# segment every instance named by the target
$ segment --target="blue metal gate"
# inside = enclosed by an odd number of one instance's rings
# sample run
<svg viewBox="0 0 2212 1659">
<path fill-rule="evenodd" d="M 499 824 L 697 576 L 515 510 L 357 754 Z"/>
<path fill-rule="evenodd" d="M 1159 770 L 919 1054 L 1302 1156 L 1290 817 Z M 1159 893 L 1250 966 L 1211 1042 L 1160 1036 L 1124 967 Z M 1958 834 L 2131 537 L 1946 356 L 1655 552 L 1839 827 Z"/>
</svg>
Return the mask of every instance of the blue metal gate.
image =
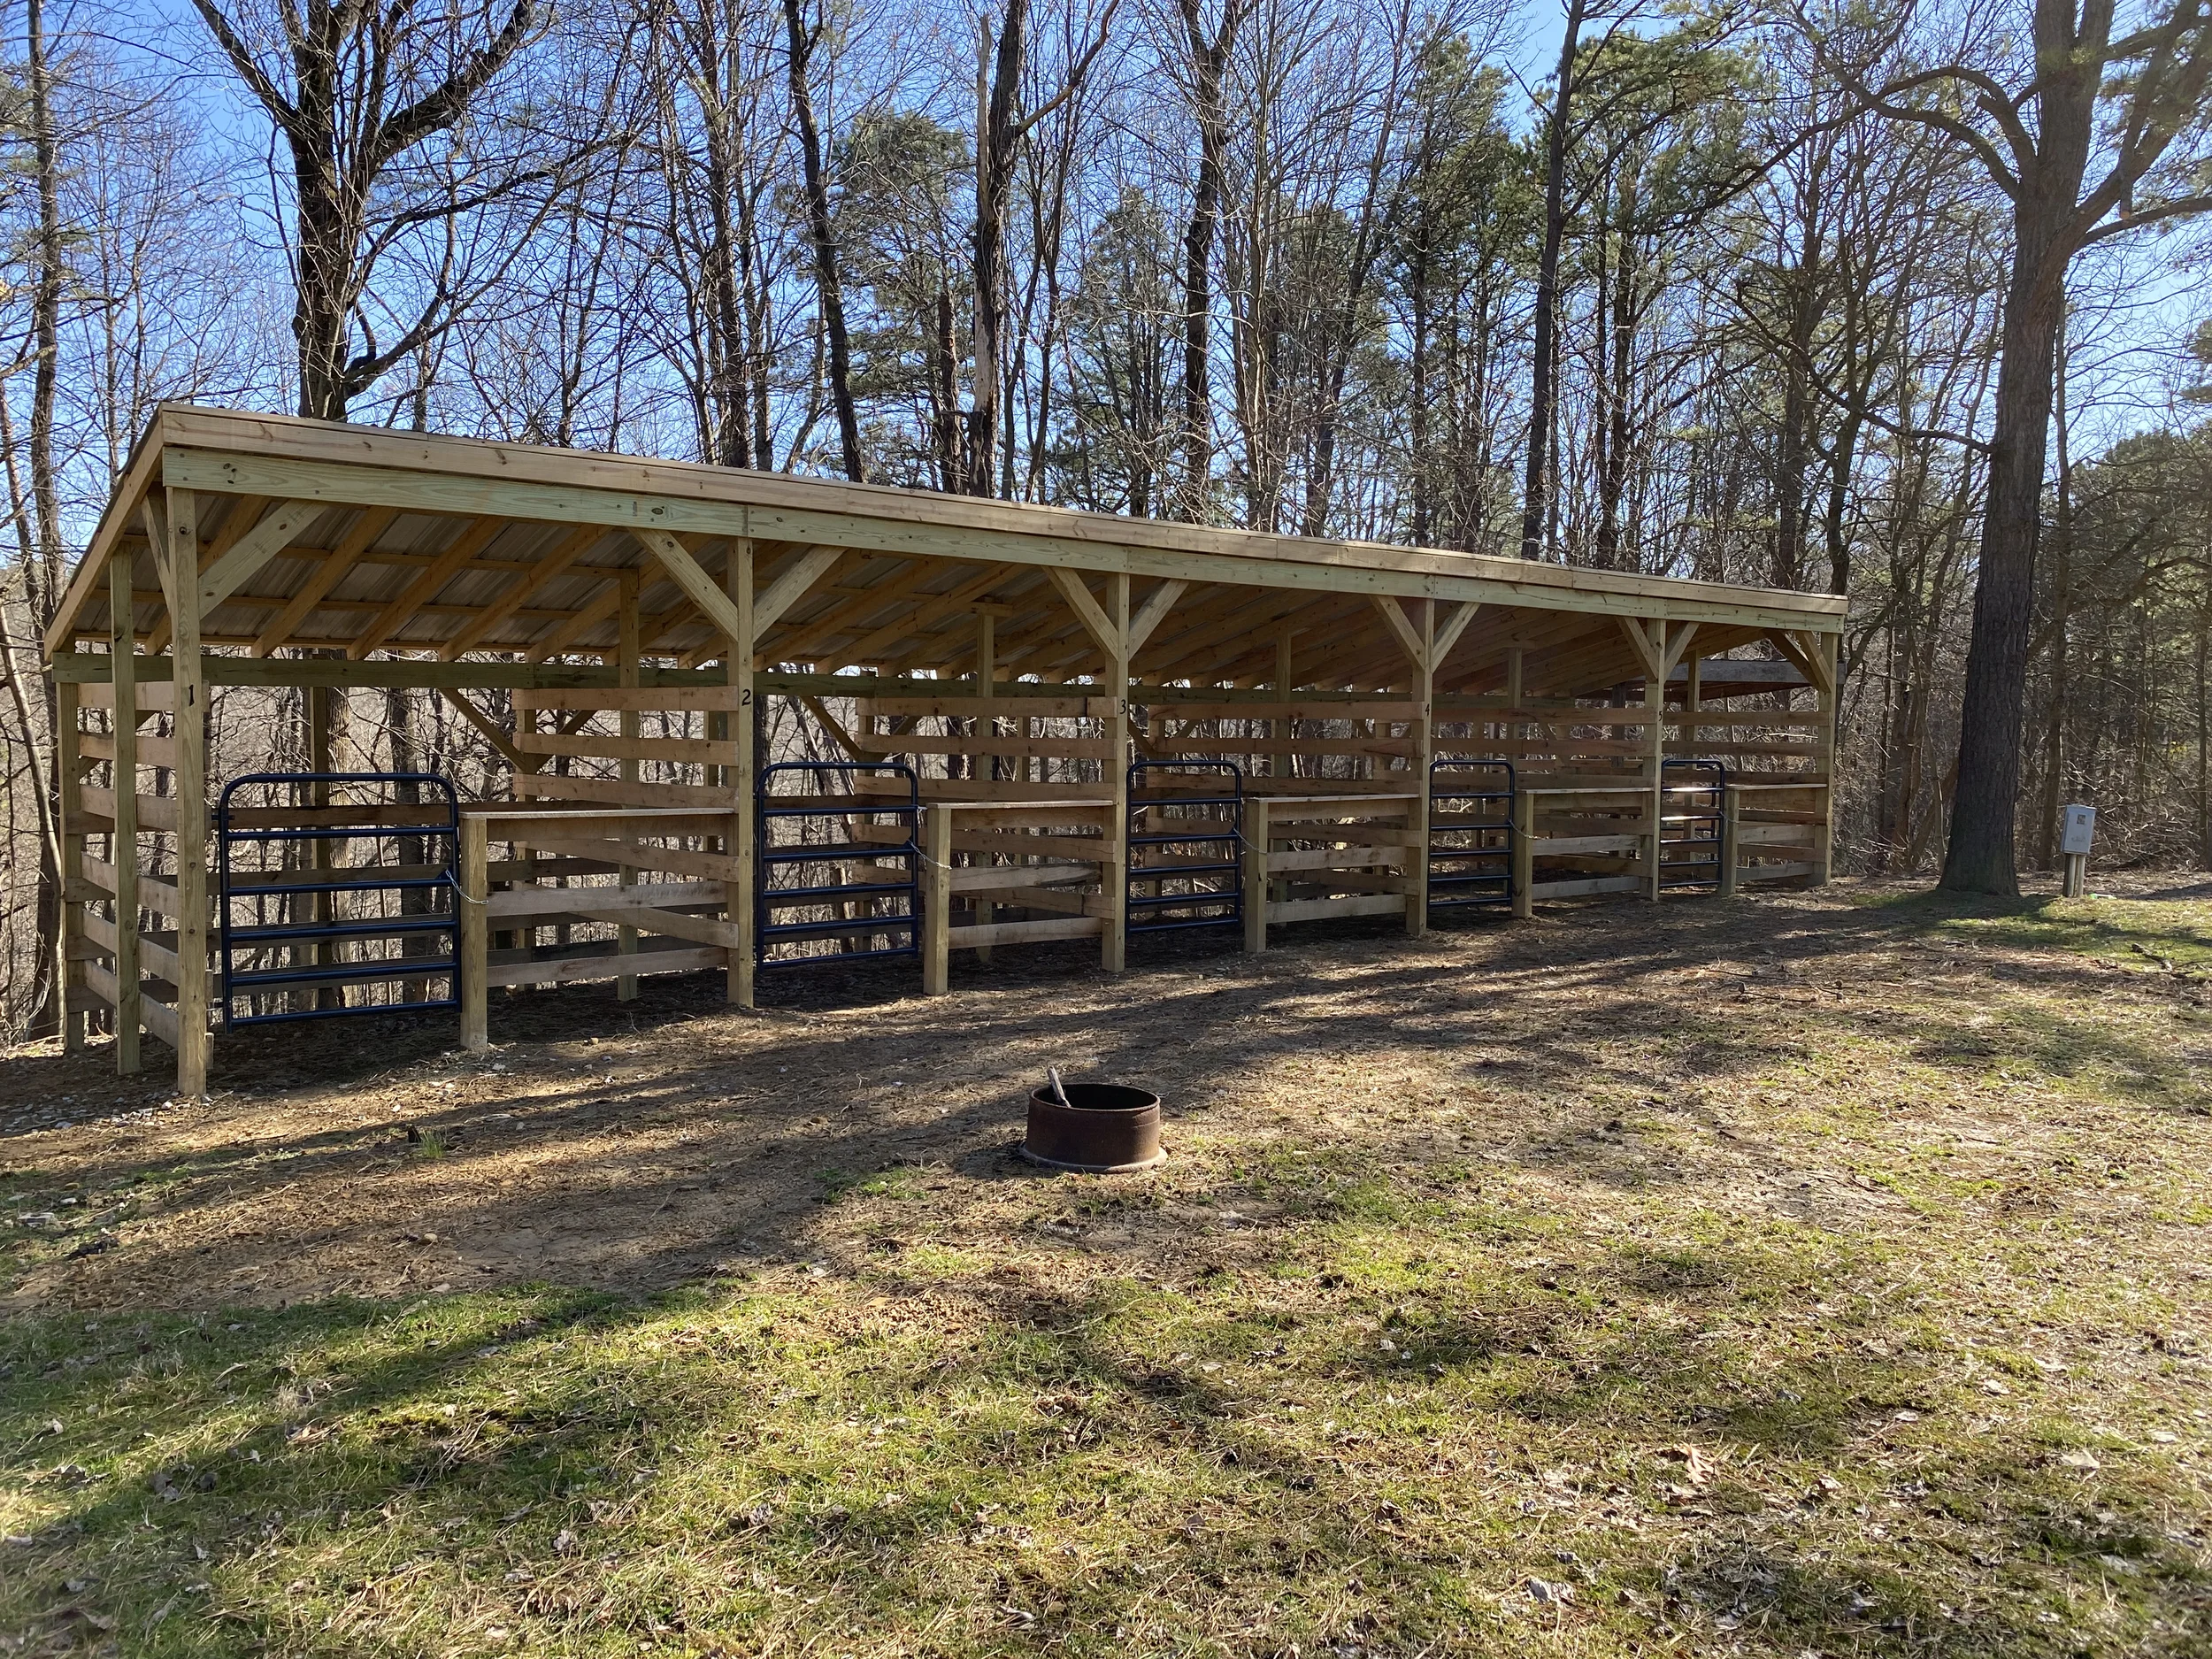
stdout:
<svg viewBox="0 0 2212 1659">
<path fill-rule="evenodd" d="M 1509 761 L 1438 757 L 1430 768 L 1428 910 L 1509 905 L 1514 898 L 1513 879 L 1515 772 Z M 1454 773 L 1474 775 L 1454 780 Z"/>
<path fill-rule="evenodd" d="M 1663 761 L 1659 821 L 1655 827 L 1659 839 L 1660 887 L 1663 890 L 1721 886 L 1723 830 L 1727 772 L 1724 762 L 1709 759 L 1671 758 Z"/>
<path fill-rule="evenodd" d="M 459 1004 L 457 841 L 458 803 L 450 782 L 437 774 L 406 772 L 266 772 L 239 777 L 224 787 L 216 814 L 219 977 L 222 1021 L 227 1027 L 359 1014 L 457 1008 Z M 388 803 L 335 803 L 323 809 L 244 805 L 240 793 L 259 789 L 296 795 L 314 787 L 391 791 Z M 345 1001 L 343 987 L 442 979 L 445 994 L 410 1002 Z M 285 854 L 319 844 L 337 849 L 373 843 L 366 861 L 348 864 L 302 864 Z M 410 804 L 396 798 L 403 785 L 436 796 L 434 801 Z M 435 940 L 430 955 L 403 955 L 410 941 Z M 407 895 L 426 897 L 426 907 L 410 909 Z M 296 912 L 303 899 L 318 913 L 303 919 Z M 293 1005 L 303 992 L 315 992 L 312 1006 Z"/>
<path fill-rule="evenodd" d="M 1241 767 L 1230 761 L 1138 761 L 1128 766 L 1127 849 L 1125 932 L 1130 935 L 1239 925 L 1243 921 L 1241 833 L 1243 796 Z M 1148 774 L 1225 777 L 1225 784 L 1196 793 L 1140 795 Z"/>
<path fill-rule="evenodd" d="M 756 871 L 756 960 L 762 969 L 919 955 L 921 905 L 918 780 L 911 766 L 898 763 L 780 763 L 761 769 L 757 786 Z M 842 774 L 848 789 L 856 774 L 874 774 L 904 780 L 904 797 L 850 794 L 774 795 L 770 786 L 777 777 L 799 777 L 816 784 Z M 900 864 L 903 872 L 898 879 L 842 879 L 842 865 L 856 862 Z M 841 949 L 780 956 L 771 954 L 775 945 L 834 941 Z M 800 841 L 773 845 L 771 829 L 779 823 L 796 825 Z M 867 826 L 898 830 L 897 840 L 869 840 L 858 833 Z M 809 824 L 826 826 L 827 839 L 811 842 L 804 839 Z M 832 914 L 778 920 L 779 912 L 828 910 Z M 876 939 L 904 941 L 875 946 Z"/>
</svg>

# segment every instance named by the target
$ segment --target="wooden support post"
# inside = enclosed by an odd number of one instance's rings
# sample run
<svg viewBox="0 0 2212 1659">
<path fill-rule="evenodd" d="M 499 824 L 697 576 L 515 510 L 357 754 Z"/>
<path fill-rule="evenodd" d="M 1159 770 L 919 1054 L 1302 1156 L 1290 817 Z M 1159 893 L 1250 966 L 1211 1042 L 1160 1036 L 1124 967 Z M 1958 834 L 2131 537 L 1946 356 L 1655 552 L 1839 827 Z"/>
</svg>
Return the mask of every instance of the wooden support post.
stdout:
<svg viewBox="0 0 2212 1659">
<path fill-rule="evenodd" d="M 1106 660 L 1099 690 L 1110 699 L 1111 713 L 1106 718 L 1107 753 L 1104 783 L 1113 807 L 1102 874 L 1104 888 L 1101 954 L 1102 966 L 1109 972 L 1122 972 L 1125 964 L 1128 868 L 1128 766 L 1131 759 L 1130 670 L 1132 640 L 1129 577 L 1125 573 L 1110 576 L 1108 605 L 1102 611 L 1078 573 L 1050 566 L 1048 572 Z"/>
<path fill-rule="evenodd" d="M 337 712 L 344 707 L 344 691 L 331 686 L 312 686 L 308 688 L 310 769 L 319 773 L 336 771 Z M 312 866 L 320 873 L 334 869 L 336 844 L 328 839 L 311 842 Z M 310 912 L 317 925 L 326 925 L 334 918 L 333 895 L 324 891 L 312 894 Z M 319 986 L 314 995 L 318 1009 L 343 1007 L 344 991 L 341 985 Z M 321 940 L 314 947 L 314 963 L 319 967 L 335 966 L 339 960 L 338 944 L 333 940 Z M 332 803 L 333 788 L 328 783 L 318 783 L 311 790 L 311 804 L 325 808 Z"/>
<path fill-rule="evenodd" d="M 59 812 L 61 892 L 58 956 L 53 965 L 65 1053 L 81 1053 L 86 1046 L 85 965 L 82 951 L 86 933 L 84 904 L 70 896 L 82 888 L 85 839 L 79 722 L 82 687 L 73 682 L 57 680 L 54 687 L 56 787 Z"/>
<path fill-rule="evenodd" d="M 458 845 L 460 887 L 458 966 L 462 1045 L 467 1051 L 482 1052 L 488 1048 L 487 975 L 488 965 L 487 906 L 490 892 L 488 870 L 488 828 L 485 818 L 477 813 L 462 815 Z"/>
<path fill-rule="evenodd" d="M 1127 874 L 1130 862 L 1128 838 L 1128 769 L 1132 757 L 1130 704 L 1130 576 L 1120 572 L 1110 578 L 1109 618 L 1116 644 L 1110 659 L 1107 681 L 1114 711 L 1108 721 L 1108 731 L 1115 849 L 1109 872 L 1108 910 L 1102 944 L 1102 966 L 1110 972 L 1125 970 Z"/>
<path fill-rule="evenodd" d="M 1278 700 L 1288 703 L 1293 693 L 1292 630 L 1285 629 L 1277 636 L 1272 688 Z M 1268 757 L 1269 775 L 1286 778 L 1294 774 L 1294 757 L 1286 750 Z M 1287 718 L 1270 723 L 1270 736 L 1279 740 L 1288 740 L 1292 735 L 1293 720 Z"/>
<path fill-rule="evenodd" d="M 1821 719 L 1816 739 L 1815 764 L 1827 780 L 1820 788 L 1820 820 L 1816 829 L 1812 884 L 1825 887 L 1832 878 L 1836 760 L 1840 715 L 1840 631 L 1816 635 L 1816 664 L 1824 670 L 1824 680 L 1816 687 Z"/>
<path fill-rule="evenodd" d="M 1535 794 L 1524 788 L 1517 790 L 1512 804 L 1514 831 L 1511 863 L 1512 910 L 1515 917 L 1525 919 L 1533 917 L 1532 898 L 1535 827 Z"/>
<path fill-rule="evenodd" d="M 118 995 L 114 1010 L 115 1063 L 118 1074 L 136 1074 L 142 1064 L 140 1041 L 142 1010 L 141 981 L 137 826 L 138 822 L 136 650 L 132 592 L 133 555 L 117 555 L 109 563 L 114 757 L 111 780 L 114 803 L 114 828 L 110 857 L 115 874 L 114 917 L 117 946 L 112 964 Z"/>
<path fill-rule="evenodd" d="M 942 995 L 949 990 L 951 891 L 949 865 L 952 854 L 952 807 L 941 803 L 926 806 L 923 810 L 922 951 L 925 995 Z"/>
<path fill-rule="evenodd" d="M 1649 902 L 1660 899 L 1666 803 L 1664 789 L 1664 724 L 1666 680 L 1669 672 L 1666 623 L 1659 619 L 1647 631 L 1641 620 L 1628 625 L 1647 643 L 1644 708 L 1647 719 L 1642 729 L 1645 747 L 1641 763 L 1649 805 L 1649 832 L 1644 841 L 1643 868 L 1640 872 L 1642 894 Z"/>
<path fill-rule="evenodd" d="M 977 685 L 979 697 L 990 701 L 995 679 L 995 611 L 987 607 L 979 611 Z M 977 925 L 987 927 L 993 920 L 993 906 L 987 902 L 976 902 Z M 995 715 L 986 715 L 979 723 L 986 737 L 995 736 L 997 725 Z M 989 964 L 992 953 L 988 944 L 975 949 L 978 964 Z M 995 755 L 982 760 L 994 780 L 996 776 L 999 761 Z"/>
<path fill-rule="evenodd" d="M 2086 854 L 2066 854 L 2064 859 L 2062 896 L 2069 899 L 2083 898 L 2085 889 Z"/>
<path fill-rule="evenodd" d="M 754 710 L 755 549 L 750 539 L 738 539 L 732 543 L 725 574 L 738 632 L 729 640 L 728 682 L 740 692 L 730 722 L 737 746 L 738 764 L 724 773 L 730 780 L 733 811 L 727 846 L 737 863 L 737 879 L 725 883 L 725 918 L 734 926 L 737 943 L 730 952 L 726 978 L 728 1002 L 747 1009 L 755 1006 L 757 915 L 756 906 L 757 865 L 755 794 L 757 774 L 757 744 L 758 727 Z"/>
<path fill-rule="evenodd" d="M 1245 798 L 1240 832 L 1242 838 L 1240 872 L 1245 951 L 1249 954 L 1263 953 L 1267 948 L 1267 909 L 1271 894 L 1269 876 L 1270 829 L 1270 802 L 1267 796 L 1252 795 Z"/>
<path fill-rule="evenodd" d="M 641 575 L 636 569 L 626 569 L 618 575 L 618 625 L 619 686 L 634 689 L 640 685 L 640 624 L 638 604 Z M 618 713 L 619 733 L 626 742 L 640 736 L 640 713 L 634 709 L 625 709 Z M 638 950 L 638 929 L 624 925 L 618 929 L 617 955 L 634 956 Z M 617 1000 L 632 1001 L 638 995 L 638 980 L 634 974 L 617 978 Z M 635 784 L 639 780 L 639 763 L 633 755 L 619 761 L 619 776 L 624 783 Z M 618 885 L 626 887 L 636 885 L 637 872 L 626 864 L 618 873 Z"/>
<path fill-rule="evenodd" d="M 1738 869 L 1740 855 L 1740 826 L 1742 798 L 1740 786 L 1732 782 L 1724 786 L 1719 855 L 1720 864 L 1718 890 L 1721 896 L 1732 896 L 1738 891 Z"/>
<path fill-rule="evenodd" d="M 202 657 L 196 499 L 190 489 L 169 487 L 165 492 L 163 534 L 154 543 L 171 619 L 174 729 L 178 926 L 176 952 L 179 965 L 175 1010 L 179 1038 L 177 1090 L 185 1100 L 204 1099 L 211 1062 L 212 1038 L 207 993 L 210 920 L 206 788 L 206 694 Z"/>
<path fill-rule="evenodd" d="M 1408 814 L 1405 876 L 1405 930 L 1409 936 L 1419 937 L 1426 932 L 1430 864 L 1431 766 L 1434 757 L 1434 687 L 1437 634 L 1434 600 L 1423 598 L 1417 605 L 1415 627 L 1422 649 L 1414 665 L 1415 719 L 1412 790 L 1415 798 Z"/>
<path fill-rule="evenodd" d="M 1522 705 L 1525 695 L 1524 672 L 1525 648 L 1516 643 L 1507 649 L 1506 703 L 1509 713 L 1517 711 Z M 1504 753 L 1517 769 L 1523 757 L 1522 737 L 1525 728 L 1517 718 L 1508 721 L 1501 735 L 1505 741 Z"/>
</svg>

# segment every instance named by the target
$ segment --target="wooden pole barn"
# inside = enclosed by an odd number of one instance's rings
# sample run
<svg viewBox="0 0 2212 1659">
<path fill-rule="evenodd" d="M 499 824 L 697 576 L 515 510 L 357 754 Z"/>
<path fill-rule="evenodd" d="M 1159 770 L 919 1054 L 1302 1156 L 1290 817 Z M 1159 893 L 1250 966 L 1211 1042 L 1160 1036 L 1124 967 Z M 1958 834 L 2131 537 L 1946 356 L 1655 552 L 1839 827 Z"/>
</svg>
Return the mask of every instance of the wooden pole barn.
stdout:
<svg viewBox="0 0 2212 1659">
<path fill-rule="evenodd" d="M 489 988 L 718 969 L 732 1002 L 751 1004 L 760 968 L 812 953 L 914 949 L 926 991 L 945 990 L 954 952 L 1089 937 L 1115 972 L 1146 925 L 1230 921 L 1259 950 L 1274 926 L 1326 917 L 1394 915 L 1417 934 L 1451 891 L 1525 915 L 1537 900 L 1614 892 L 1658 898 L 1674 869 L 1703 887 L 1827 877 L 1841 599 L 1368 543 L 1276 536 L 797 477 L 169 405 L 138 445 L 45 642 L 59 711 L 69 1041 L 84 1042 L 88 1011 L 114 1032 L 118 1067 L 136 1069 L 142 1030 L 175 1051 L 180 1093 L 204 1093 L 214 1029 L 240 1017 L 221 976 L 227 866 L 211 857 L 210 713 L 219 700 L 303 687 L 322 762 L 333 688 L 434 687 L 511 767 L 511 800 L 462 803 L 450 887 L 462 1035 L 484 1047 Z M 363 936 L 296 949 L 325 976 L 286 1006 L 334 1011 L 401 978 Z M 402 825 L 419 809 L 348 802 L 327 782 L 232 816 L 232 827 Z M 842 771 L 771 772 L 771 703 L 830 746 Z M 327 874 L 347 856 L 316 841 L 254 892 Z M 227 754 L 254 722 L 225 725 Z"/>
</svg>

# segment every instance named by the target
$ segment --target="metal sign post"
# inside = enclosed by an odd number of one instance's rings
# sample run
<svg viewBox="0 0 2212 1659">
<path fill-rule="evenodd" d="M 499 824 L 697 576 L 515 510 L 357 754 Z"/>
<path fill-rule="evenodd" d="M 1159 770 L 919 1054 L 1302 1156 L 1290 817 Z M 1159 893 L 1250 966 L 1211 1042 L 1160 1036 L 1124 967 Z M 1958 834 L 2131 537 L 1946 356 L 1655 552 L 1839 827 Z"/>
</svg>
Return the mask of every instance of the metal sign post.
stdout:
<svg viewBox="0 0 2212 1659">
<path fill-rule="evenodd" d="M 2085 866 L 2094 831 L 2096 810 L 2086 804 L 2068 804 L 2062 808 L 2061 849 L 2065 860 L 2062 893 L 2068 899 L 2083 897 L 2085 882 Z"/>
</svg>

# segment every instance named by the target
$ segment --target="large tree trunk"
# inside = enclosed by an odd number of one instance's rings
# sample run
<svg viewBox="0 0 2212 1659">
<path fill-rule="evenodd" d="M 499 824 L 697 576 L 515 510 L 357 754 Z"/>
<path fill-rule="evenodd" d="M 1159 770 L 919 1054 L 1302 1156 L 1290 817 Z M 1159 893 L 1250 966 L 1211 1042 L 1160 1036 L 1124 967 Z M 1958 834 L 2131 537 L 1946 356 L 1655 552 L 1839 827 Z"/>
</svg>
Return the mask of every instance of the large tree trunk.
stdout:
<svg viewBox="0 0 2212 1659">
<path fill-rule="evenodd" d="M 2016 207 L 2016 260 L 2004 306 L 2001 349 L 1973 619 L 1962 705 L 1960 742 L 1948 847 L 1939 886 L 1950 891 L 2017 895 L 2018 883 L 2015 841 L 2036 557 L 2067 257 L 2058 236 L 2075 200 L 2082 169 L 2078 164 L 2070 179 L 2026 180 Z"/>
<path fill-rule="evenodd" d="M 2055 501 L 2054 550 L 2057 563 L 2051 606 L 2048 719 L 2042 763 L 2040 811 L 2033 831 L 2038 868 L 2053 869 L 2058 859 L 2057 822 L 2064 788 L 2065 747 L 2070 716 L 2071 668 L 2068 640 L 2073 609 L 2071 480 L 2066 403 L 2065 349 L 2062 316 L 2056 353 L 2055 385 L 2058 469 Z"/>
<path fill-rule="evenodd" d="M 311 418 L 343 421 L 351 393 L 347 376 L 355 251 L 362 230 L 357 218 L 342 206 L 343 188 L 320 157 L 303 145 L 295 145 L 295 169 L 297 279 L 292 326 L 298 358 L 301 415 Z"/>
<path fill-rule="evenodd" d="M 1210 358 L 1210 265 L 1221 208 L 1226 127 L 1222 89 L 1225 62 L 1241 12 L 1239 0 L 1232 0 L 1211 42 L 1207 41 L 1202 29 L 1198 0 L 1180 0 L 1191 65 L 1199 144 L 1199 163 L 1184 241 L 1182 481 L 1177 516 L 1195 523 L 1206 518 L 1212 457 L 1209 364 Z"/>
<path fill-rule="evenodd" d="M 1565 216 L 1564 174 L 1575 60 L 1585 0 L 1570 0 L 1554 101 L 1547 132 L 1544 234 L 1539 268 L 1535 310 L 1530 428 L 1525 483 L 1521 553 L 1525 559 L 1540 559 L 1545 551 L 1552 431 L 1555 415 L 1559 267 Z"/>
<path fill-rule="evenodd" d="M 1406 285 L 1411 314 L 1411 327 L 1409 346 L 1409 403 L 1408 412 L 1413 544 L 1420 548 L 1432 545 L 1433 510 L 1432 497 L 1429 413 L 1427 404 L 1429 396 L 1430 267 L 1429 227 L 1425 212 L 1420 224 L 1416 227 L 1407 253 Z"/>
<path fill-rule="evenodd" d="M 809 76 L 814 38 L 803 26 L 800 0 L 783 0 L 788 42 L 790 95 L 799 130 L 809 232 L 826 351 L 829 389 L 840 436 L 841 465 L 849 480 L 862 481 L 864 474 L 855 403 L 851 389 L 849 340 L 821 139 L 815 115 Z"/>
<path fill-rule="evenodd" d="M 28 442 L 36 553 L 26 558 L 26 600 L 33 631 L 42 634 L 57 607 L 65 573 L 54 445 L 59 350 L 58 326 L 64 289 L 63 236 L 58 195 L 60 161 L 42 0 L 28 0 L 26 16 L 27 72 L 38 213 L 32 302 L 35 363 Z M 65 969 L 60 959 L 62 902 L 58 777 L 47 776 L 38 762 L 34 718 L 42 726 L 47 754 L 58 757 L 52 699 L 41 697 L 37 718 L 19 692 L 17 700 L 38 806 L 41 859 L 35 918 L 42 967 L 27 1026 L 33 1035 L 45 1034 L 60 1028 Z"/>
<path fill-rule="evenodd" d="M 989 496 L 996 485 L 1001 391 L 1004 368 L 1005 285 L 1004 220 L 1020 128 L 1016 106 L 1023 64 L 1027 0 L 1008 0 L 1003 24 L 992 55 L 987 33 L 979 41 L 974 270 L 972 404 L 966 419 L 965 483 L 968 493 Z M 984 57 L 993 56 L 987 85 Z"/>
</svg>

